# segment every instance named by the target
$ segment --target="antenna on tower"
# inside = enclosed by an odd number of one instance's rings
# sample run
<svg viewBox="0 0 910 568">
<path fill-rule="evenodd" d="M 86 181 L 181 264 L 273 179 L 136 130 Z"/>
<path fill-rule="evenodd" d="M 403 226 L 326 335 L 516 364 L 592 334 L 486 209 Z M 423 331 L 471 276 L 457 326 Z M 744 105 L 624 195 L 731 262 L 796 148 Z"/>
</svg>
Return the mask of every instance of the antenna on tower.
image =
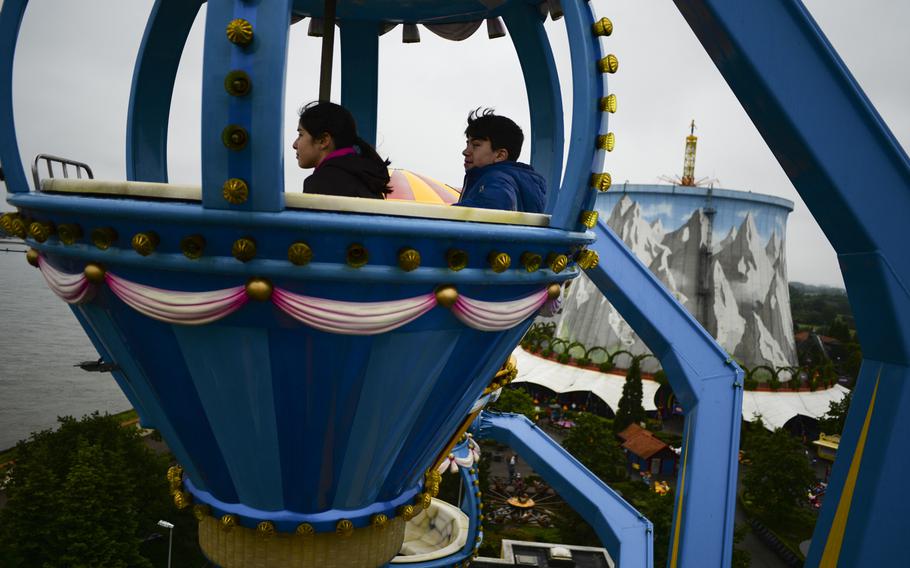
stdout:
<svg viewBox="0 0 910 568">
<path fill-rule="evenodd" d="M 681 186 L 696 186 L 694 174 L 697 142 L 697 137 L 694 135 L 695 123 L 693 118 L 690 127 L 690 135 L 686 137 L 686 142 L 684 159 L 683 172 L 681 179 Z"/>
</svg>

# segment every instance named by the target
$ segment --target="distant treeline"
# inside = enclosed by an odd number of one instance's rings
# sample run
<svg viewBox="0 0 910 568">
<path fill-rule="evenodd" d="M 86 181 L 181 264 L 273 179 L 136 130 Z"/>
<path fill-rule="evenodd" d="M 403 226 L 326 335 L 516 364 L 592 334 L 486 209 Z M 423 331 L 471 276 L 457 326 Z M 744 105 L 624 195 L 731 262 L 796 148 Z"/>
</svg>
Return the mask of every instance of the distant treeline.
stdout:
<svg viewBox="0 0 910 568">
<path fill-rule="evenodd" d="M 792 281 L 789 285 L 791 308 L 795 331 L 806 330 L 811 330 L 827 335 L 834 335 L 829 333 L 831 326 L 839 327 L 837 324 L 842 322 L 850 331 L 855 331 L 855 322 L 846 291 L 835 287 L 809 285 Z"/>
</svg>

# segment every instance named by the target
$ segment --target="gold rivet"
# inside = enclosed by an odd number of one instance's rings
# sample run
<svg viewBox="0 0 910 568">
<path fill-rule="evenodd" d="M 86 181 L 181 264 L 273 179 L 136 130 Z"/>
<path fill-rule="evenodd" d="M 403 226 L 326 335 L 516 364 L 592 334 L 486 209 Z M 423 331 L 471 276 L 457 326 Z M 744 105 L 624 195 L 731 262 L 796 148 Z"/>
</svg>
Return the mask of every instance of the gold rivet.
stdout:
<svg viewBox="0 0 910 568">
<path fill-rule="evenodd" d="M 602 97 L 599 102 L 599 110 L 602 112 L 616 113 L 617 109 L 617 99 L 615 94 L 611 94 L 606 97 Z"/>
<path fill-rule="evenodd" d="M 266 301 L 270 299 L 273 291 L 273 286 L 267 279 L 255 277 L 249 280 L 246 285 L 246 293 L 251 298 L 258 301 Z"/>
<path fill-rule="evenodd" d="M 435 292 L 437 303 L 443 307 L 450 308 L 456 303 L 458 296 L 457 290 L 454 286 L 448 285 L 438 286 Z"/>
<path fill-rule="evenodd" d="M 118 236 L 116 230 L 110 227 L 101 227 L 93 230 L 91 234 L 91 241 L 98 249 L 107 250 L 116 241 Z"/>
<path fill-rule="evenodd" d="M 309 536 L 314 534 L 315 530 L 311 524 L 307 523 L 302 523 L 296 527 L 295 533 L 300 536 Z"/>
<path fill-rule="evenodd" d="M 25 239 L 28 235 L 29 225 L 26 219 L 18 215 L 12 218 L 10 225 L 10 233 L 15 236 L 21 239 Z"/>
<path fill-rule="evenodd" d="M 186 237 L 181 240 L 180 245 L 181 250 L 185 257 L 194 260 L 202 257 L 206 243 L 205 238 L 199 234 L 195 234 Z"/>
<path fill-rule="evenodd" d="M 58 237 L 61 243 L 65 245 L 72 245 L 74 244 L 83 237 L 83 233 L 81 225 L 68 223 L 59 225 L 57 228 Z"/>
<path fill-rule="evenodd" d="M 359 268 L 367 264 L 369 259 L 369 255 L 367 250 L 361 243 L 354 243 L 347 248 L 346 255 L 346 263 L 353 268 Z"/>
<path fill-rule="evenodd" d="M 303 266 L 307 264 L 312 260 L 313 254 L 312 249 L 305 243 L 301 241 L 298 241 L 289 246 L 288 253 L 288 260 L 293 264 L 297 266 Z"/>
<path fill-rule="evenodd" d="M 241 18 L 232 20 L 227 26 L 226 31 L 227 38 L 233 43 L 240 46 L 247 46 L 252 42 L 253 36 L 253 27 L 250 22 Z"/>
<path fill-rule="evenodd" d="M 245 72 L 241 70 L 234 70 L 227 74 L 224 81 L 225 90 L 232 96 L 245 96 L 250 92 L 252 85 L 249 75 Z"/>
<path fill-rule="evenodd" d="M 608 18 L 604 17 L 592 25 L 594 36 L 610 36 L 613 31 L 613 25 L 612 21 Z"/>
<path fill-rule="evenodd" d="M 593 228 L 597 224 L 598 214 L 596 211 L 592 211 L 583 211 L 580 215 L 579 220 L 581 224 L 589 229 Z"/>
<path fill-rule="evenodd" d="M 93 283 L 99 284 L 105 282 L 105 275 L 106 271 L 103 266 L 93 263 L 88 263 L 84 269 L 84 274 L 87 280 Z"/>
<path fill-rule="evenodd" d="M 232 124 L 224 128 L 221 136 L 223 144 L 229 149 L 236 151 L 242 150 L 246 146 L 249 137 L 246 129 L 238 125 Z"/>
<path fill-rule="evenodd" d="M 567 267 L 568 263 L 568 257 L 563 254 L 552 253 L 548 255 L 546 262 L 548 266 L 553 272 L 557 274 L 561 272 Z"/>
<path fill-rule="evenodd" d="M 26 259 L 29 264 L 35 267 L 39 267 L 39 252 L 33 248 L 29 248 L 26 254 Z"/>
<path fill-rule="evenodd" d="M 560 284 L 555 283 L 548 285 L 547 292 L 547 296 L 549 300 L 554 300 L 552 299 L 558 298 L 561 292 L 561 288 Z"/>
<path fill-rule="evenodd" d="M 598 135 L 596 141 L 596 146 L 598 149 L 605 150 L 609 152 L 613 151 L 615 147 L 615 136 L 613 132 L 609 132 L 604 135 Z"/>
<path fill-rule="evenodd" d="M 589 249 L 584 249 L 578 253 L 576 260 L 577 264 L 583 269 L 587 270 L 597 266 L 599 262 L 599 256 L 596 251 Z"/>
<path fill-rule="evenodd" d="M 511 259 L 507 253 L 493 251 L 488 256 L 488 262 L 492 270 L 497 273 L 502 273 L 510 267 Z"/>
<path fill-rule="evenodd" d="M 523 252 L 520 258 L 520 262 L 527 272 L 534 272 L 539 269 L 542 261 L 542 258 L 540 254 L 529 252 Z"/>
<path fill-rule="evenodd" d="M 388 523 L 388 517 L 384 514 L 377 514 L 372 517 L 371 522 L 372 527 L 376 529 L 381 530 L 385 529 Z"/>
<path fill-rule="evenodd" d="M 604 172 L 604 173 L 593 173 L 590 180 L 590 185 L 598 191 L 604 192 L 609 190 L 612 184 L 612 178 L 609 173 Z"/>
<path fill-rule="evenodd" d="M 12 222 L 16 214 L 12 213 L 4 213 L 0 215 L 0 230 L 8 234 L 12 234 Z"/>
<path fill-rule="evenodd" d="M 407 504 L 409 505 L 404 505 L 400 507 L 398 511 L 400 516 L 406 521 L 410 521 L 417 513 L 413 505 Z"/>
<path fill-rule="evenodd" d="M 209 506 L 202 504 L 193 506 L 193 512 L 194 516 L 200 523 L 203 519 L 209 515 Z"/>
<path fill-rule="evenodd" d="M 415 501 L 416 504 L 424 509 L 428 509 L 432 501 L 432 497 L 427 493 L 421 493 L 416 496 Z"/>
<path fill-rule="evenodd" d="M 269 521 L 262 521 L 257 524 L 256 530 L 258 535 L 264 537 L 269 537 L 275 534 L 275 529 L 273 523 Z"/>
<path fill-rule="evenodd" d="M 398 264 L 401 269 L 407 272 L 413 271 L 420 266 L 421 258 L 419 252 L 412 248 L 402 248 L 398 254 Z"/>
<path fill-rule="evenodd" d="M 238 260 L 242 262 L 247 262 L 256 257 L 256 242 L 250 237 L 243 237 L 235 241 L 232 246 L 232 255 Z"/>
<path fill-rule="evenodd" d="M 237 523 L 237 519 L 235 515 L 231 514 L 226 514 L 221 517 L 220 522 L 222 530 L 229 530 L 233 528 Z"/>
<path fill-rule="evenodd" d="M 191 499 L 188 493 L 180 491 L 176 491 L 173 496 L 173 501 L 176 508 L 180 510 L 184 509 L 191 504 Z"/>
<path fill-rule="evenodd" d="M 29 226 L 29 236 L 40 243 L 45 242 L 54 232 L 54 226 L 52 223 L 44 221 L 34 221 Z"/>
<path fill-rule="evenodd" d="M 607 56 L 601 59 L 598 63 L 598 70 L 602 73 L 615 73 L 618 69 L 618 60 L 616 56 L 612 54 L 608 54 Z"/>
<path fill-rule="evenodd" d="M 348 537 L 352 535 L 354 531 L 354 527 L 351 521 L 346 519 L 342 519 L 337 523 L 336 528 L 336 533 L 343 537 Z"/>
<path fill-rule="evenodd" d="M 168 468 L 167 473 L 167 479 L 170 481 L 178 480 L 182 480 L 183 468 L 179 465 L 175 465 Z"/>
<path fill-rule="evenodd" d="M 239 178 L 229 178 L 223 185 L 223 198 L 230 203 L 236 205 L 246 202 L 249 196 L 249 188 L 246 182 Z"/>
<path fill-rule="evenodd" d="M 158 236 L 155 232 L 150 231 L 135 234 L 131 241 L 132 248 L 139 254 L 143 256 L 148 256 L 156 249 L 160 241 Z"/>
<path fill-rule="evenodd" d="M 468 262 L 468 256 L 465 251 L 458 249 L 449 249 L 446 253 L 446 259 L 449 269 L 453 271 L 459 271 L 465 268 Z"/>
</svg>

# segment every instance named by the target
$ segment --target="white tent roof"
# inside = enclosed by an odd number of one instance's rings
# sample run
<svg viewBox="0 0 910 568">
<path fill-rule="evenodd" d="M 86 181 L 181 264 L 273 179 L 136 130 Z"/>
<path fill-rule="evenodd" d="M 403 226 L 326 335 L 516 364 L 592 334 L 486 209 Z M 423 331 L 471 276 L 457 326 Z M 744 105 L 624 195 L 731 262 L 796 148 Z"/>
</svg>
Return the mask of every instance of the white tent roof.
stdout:
<svg viewBox="0 0 910 568">
<path fill-rule="evenodd" d="M 559 363 L 529 354 L 519 347 L 513 353 L 517 360 L 518 374 L 513 383 L 526 382 L 542 386 L 558 393 L 590 391 L 616 410 L 625 380 L 625 376 L 584 369 Z M 796 415 L 802 415 L 817 419 L 826 414 L 832 401 L 839 401 L 850 391 L 839 385 L 814 392 L 771 392 L 745 391 L 743 399 L 743 418 L 753 422 L 757 415 L 761 415 L 764 425 L 771 430 L 780 427 Z M 653 399 L 660 385 L 652 380 L 643 380 L 643 406 L 646 411 L 657 410 Z"/>
</svg>

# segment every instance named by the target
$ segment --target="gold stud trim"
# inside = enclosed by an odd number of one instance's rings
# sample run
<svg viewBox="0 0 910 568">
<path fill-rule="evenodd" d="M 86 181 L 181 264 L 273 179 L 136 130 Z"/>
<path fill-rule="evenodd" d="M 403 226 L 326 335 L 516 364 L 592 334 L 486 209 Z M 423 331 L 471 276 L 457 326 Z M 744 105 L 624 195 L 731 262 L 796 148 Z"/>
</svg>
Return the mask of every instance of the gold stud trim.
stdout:
<svg viewBox="0 0 910 568">
<path fill-rule="evenodd" d="M 576 261 L 580 268 L 587 270 L 596 267 L 599 262 L 599 256 L 596 251 L 589 249 L 584 249 L 577 254 Z"/>
<path fill-rule="evenodd" d="M 293 264 L 297 266 L 303 266 L 307 264 L 312 260 L 313 252 L 311 248 L 305 242 L 299 241 L 292 244 L 288 249 L 288 260 Z"/>
<path fill-rule="evenodd" d="M 83 237 L 83 232 L 81 226 L 77 224 L 67 223 L 66 224 L 62 224 L 57 227 L 57 232 L 60 242 L 68 246 L 74 244 Z"/>
<path fill-rule="evenodd" d="M 247 183 L 243 180 L 239 178 L 229 178 L 223 185 L 222 197 L 231 204 L 238 205 L 246 202 L 249 196 L 249 188 Z"/>
<path fill-rule="evenodd" d="M 300 536 L 310 536 L 315 534 L 315 529 L 311 524 L 307 523 L 302 523 L 296 527 L 295 533 Z"/>
<path fill-rule="evenodd" d="M 225 90 L 232 96 L 240 97 L 248 94 L 252 87 L 252 83 L 248 74 L 241 70 L 234 70 L 227 74 L 224 81 Z"/>
<path fill-rule="evenodd" d="M 593 228 L 596 225 L 598 217 L 598 212 L 589 210 L 587 211 L 583 211 L 580 215 L 579 220 L 581 224 L 589 229 Z"/>
<path fill-rule="evenodd" d="M 235 527 L 237 524 L 237 519 L 235 515 L 231 514 L 224 514 L 220 519 L 220 525 L 223 530 L 228 531 Z"/>
<path fill-rule="evenodd" d="M 367 249 L 360 243 L 354 243 L 349 245 L 346 252 L 346 263 L 353 268 L 359 268 L 365 266 L 369 260 L 369 254 Z"/>
<path fill-rule="evenodd" d="M 139 254 L 146 257 L 156 250 L 160 242 L 159 236 L 155 232 L 150 231 L 135 234 L 131 241 L 132 248 Z"/>
<path fill-rule="evenodd" d="M 110 227 L 101 227 L 93 230 L 91 234 L 91 240 L 94 246 L 101 250 L 106 250 L 110 248 L 117 239 L 118 237 L 116 230 Z"/>
<path fill-rule="evenodd" d="M 568 263 L 568 258 L 565 254 L 550 253 L 547 258 L 547 265 L 550 269 L 552 271 L 557 274 L 563 271 L 567 267 Z"/>
<path fill-rule="evenodd" d="M 234 124 L 232 124 L 227 126 L 223 129 L 221 137 L 223 143 L 227 148 L 235 151 L 239 151 L 246 147 L 249 137 L 247 130 L 241 126 Z"/>
<path fill-rule="evenodd" d="M 234 242 L 232 246 L 232 255 L 238 260 L 242 262 L 247 262 L 255 258 L 257 252 L 255 241 L 250 237 L 242 237 Z"/>
<path fill-rule="evenodd" d="M 383 530 L 387 527 L 389 520 L 386 514 L 375 514 L 371 519 L 371 526 L 378 530 Z"/>
<path fill-rule="evenodd" d="M 240 18 L 230 21 L 226 28 L 226 33 L 228 40 L 237 45 L 244 47 L 250 44 L 253 39 L 253 25 L 247 20 Z"/>
<path fill-rule="evenodd" d="M 616 113 L 617 109 L 617 98 L 615 94 L 611 94 L 606 97 L 602 97 L 599 101 L 599 110 L 602 112 Z"/>
<path fill-rule="evenodd" d="M 27 237 L 29 229 L 29 224 L 27 220 L 21 216 L 17 215 L 10 221 L 10 233 L 19 238 L 24 239 Z"/>
<path fill-rule="evenodd" d="M 446 259 L 449 269 L 453 271 L 459 271 L 465 268 L 468 263 L 468 255 L 464 250 L 458 249 L 449 249 L 446 253 Z"/>
<path fill-rule="evenodd" d="M 14 213 L 4 213 L 0 215 L 0 230 L 8 234 L 12 234 L 12 223 L 13 219 L 18 215 Z"/>
<path fill-rule="evenodd" d="M 401 269 L 407 272 L 413 271 L 420 266 L 421 260 L 419 252 L 412 248 L 402 248 L 398 254 L 398 264 Z"/>
<path fill-rule="evenodd" d="M 520 258 L 520 262 L 527 272 L 533 272 L 538 271 L 542 262 L 542 257 L 540 254 L 529 252 L 523 252 Z"/>
<path fill-rule="evenodd" d="M 173 495 L 173 500 L 175 507 L 179 510 L 187 508 L 191 503 L 191 498 L 189 494 L 182 491 L 175 491 Z"/>
<path fill-rule="evenodd" d="M 598 63 L 598 70 L 602 73 L 615 73 L 618 69 L 619 64 L 617 57 L 613 54 L 608 54 L 607 56 L 601 59 Z"/>
<path fill-rule="evenodd" d="M 592 29 L 595 36 L 610 36 L 613 31 L 613 23 L 609 18 L 603 17 L 592 25 Z"/>
<path fill-rule="evenodd" d="M 193 514 L 197 521 L 201 521 L 210 514 L 210 509 L 208 505 L 198 504 L 193 506 Z"/>
<path fill-rule="evenodd" d="M 269 521 L 262 521 L 257 524 L 256 530 L 258 535 L 262 537 L 272 537 L 275 533 L 275 528 L 273 523 Z"/>
<path fill-rule="evenodd" d="M 44 243 L 50 236 L 54 234 L 55 230 L 53 223 L 45 221 L 35 221 L 31 223 L 30 222 L 28 232 L 29 236 L 40 243 Z"/>
<path fill-rule="evenodd" d="M 181 251 L 186 258 L 193 260 L 200 259 L 203 255 L 206 244 L 205 238 L 199 234 L 194 234 L 183 238 L 180 243 L 180 247 Z"/>
<path fill-rule="evenodd" d="M 398 511 L 399 515 L 406 521 L 410 521 L 417 513 L 413 505 L 408 504 L 403 506 L 399 507 Z"/>
<path fill-rule="evenodd" d="M 492 270 L 497 273 L 501 273 L 507 270 L 511 264 L 511 257 L 506 253 L 493 251 L 488 256 L 488 262 Z"/>
<path fill-rule="evenodd" d="M 590 180 L 590 185 L 598 191 L 604 192 L 609 190 L 612 184 L 612 179 L 611 174 L 605 172 L 603 173 L 593 173 Z"/>
<path fill-rule="evenodd" d="M 597 136 L 596 143 L 597 148 L 608 152 L 612 152 L 615 147 L 615 135 L 611 131 L 606 134 Z"/>
<path fill-rule="evenodd" d="M 354 530 L 354 526 L 351 521 L 346 519 L 341 519 L 336 525 L 336 533 L 343 537 L 349 537 L 353 534 Z"/>
</svg>

